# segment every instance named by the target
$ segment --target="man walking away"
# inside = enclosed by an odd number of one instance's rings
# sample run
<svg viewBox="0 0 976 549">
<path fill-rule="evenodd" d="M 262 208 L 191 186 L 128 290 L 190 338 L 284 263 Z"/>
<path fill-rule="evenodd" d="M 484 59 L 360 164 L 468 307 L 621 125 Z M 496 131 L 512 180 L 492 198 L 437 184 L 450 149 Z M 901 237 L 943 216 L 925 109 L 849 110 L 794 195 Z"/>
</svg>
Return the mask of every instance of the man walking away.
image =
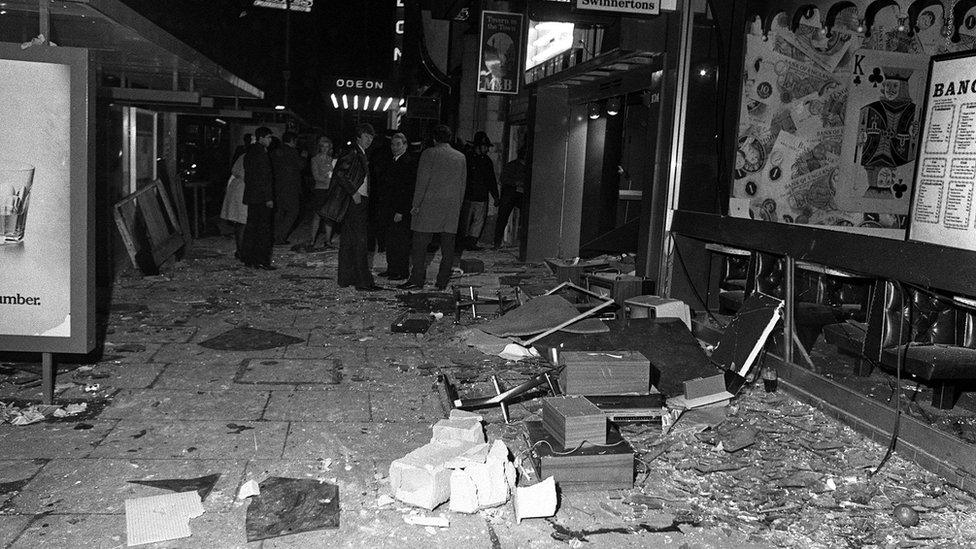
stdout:
<svg viewBox="0 0 976 549">
<path fill-rule="evenodd" d="M 250 267 L 268 270 L 276 270 L 272 265 L 274 189 L 273 172 L 267 149 L 273 138 L 270 128 L 262 126 L 255 131 L 256 142 L 250 146 L 244 156 L 245 185 L 243 202 L 248 205 L 248 215 L 244 233 L 241 256 L 244 264 Z"/>
<path fill-rule="evenodd" d="M 452 131 L 445 125 L 438 125 L 433 132 L 435 144 L 421 154 L 411 212 L 411 227 L 414 232 L 411 251 L 411 275 L 407 283 L 400 285 L 400 289 L 420 289 L 424 286 L 426 274 L 425 262 L 427 247 L 435 234 L 440 234 L 441 259 L 436 280 L 436 287 L 441 290 L 447 287 L 453 267 L 455 238 L 464 190 L 467 170 L 465 155 L 450 146 Z"/>
<path fill-rule="evenodd" d="M 523 206 L 526 184 L 528 174 L 524 150 L 520 148 L 517 158 L 505 164 L 502 170 L 500 178 L 501 182 L 501 197 L 496 203 L 498 210 L 493 244 L 496 249 L 502 246 L 506 226 L 513 209 L 518 208 L 520 213 L 524 211 Z M 524 225 L 527 221 L 520 218 L 520 224 Z"/>
<path fill-rule="evenodd" d="M 482 232 L 487 214 L 487 207 L 489 194 L 495 202 L 499 199 L 495 174 L 492 160 L 486 154 L 493 145 L 485 132 L 480 131 L 475 134 L 472 144 L 473 150 L 467 160 L 467 177 L 463 208 L 464 213 L 461 217 L 461 247 L 470 250 L 476 250 L 480 249 L 477 244 Z"/>
<path fill-rule="evenodd" d="M 391 138 L 392 162 L 386 174 L 388 184 L 387 197 L 392 217 L 389 221 L 386 240 L 387 271 L 379 276 L 385 276 L 392 280 L 404 280 L 408 278 L 411 240 L 411 211 L 414 192 L 416 184 L 417 162 L 413 156 L 407 152 L 408 144 L 406 136 L 402 133 L 395 133 Z"/>
<path fill-rule="evenodd" d="M 375 285 L 368 263 L 367 237 L 368 229 L 369 195 L 369 166 L 366 153 L 376 133 L 371 124 L 365 123 L 356 126 L 355 133 L 356 137 L 354 147 L 338 161 L 332 177 L 332 187 L 339 186 L 335 189 L 337 200 L 336 210 L 345 214 L 329 215 L 335 221 L 343 221 L 343 230 L 339 247 L 337 281 L 340 287 L 352 286 L 361 291 L 373 291 L 383 289 Z"/>
<path fill-rule="evenodd" d="M 299 217 L 302 187 L 302 175 L 305 165 L 305 160 L 297 148 L 297 134 L 288 130 L 282 136 L 282 145 L 272 153 L 272 162 L 275 184 L 275 218 L 274 222 L 275 238 L 275 244 L 288 244 L 287 240 Z"/>
</svg>

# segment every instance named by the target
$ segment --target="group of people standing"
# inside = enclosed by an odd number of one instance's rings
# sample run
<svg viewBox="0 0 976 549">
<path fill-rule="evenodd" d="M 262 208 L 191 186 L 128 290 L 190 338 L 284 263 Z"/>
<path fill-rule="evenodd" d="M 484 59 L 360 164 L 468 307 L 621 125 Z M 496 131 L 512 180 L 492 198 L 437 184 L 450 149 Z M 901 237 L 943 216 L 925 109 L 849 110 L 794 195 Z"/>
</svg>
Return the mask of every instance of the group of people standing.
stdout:
<svg viewBox="0 0 976 549">
<path fill-rule="evenodd" d="M 365 291 L 385 290 L 375 283 L 370 267 L 371 251 L 386 251 L 387 270 L 377 276 L 404 282 L 396 287 L 407 290 L 424 288 L 428 247 L 436 236 L 440 238 L 441 260 L 435 282 L 437 289 L 447 288 L 457 250 L 478 249 L 476 243 L 484 225 L 489 195 L 500 209 L 494 244 L 499 246 L 511 209 L 520 206 L 522 188 L 514 182 L 525 173 L 523 160 L 520 174 L 507 163 L 502 172 L 502 191 L 500 196 L 493 165 L 486 152 L 492 145 L 484 131 L 476 134 L 472 151 L 467 155 L 453 147 L 452 130 L 443 124 L 433 130 L 433 145 L 425 149 L 418 159 L 408 151 L 408 140 L 402 132 L 391 135 L 388 147 L 370 149 L 376 134 L 371 124 L 358 124 L 352 148 L 337 158 L 330 138 L 319 138 L 316 153 L 308 162 L 297 148 L 297 135 L 286 131 L 274 152 L 267 152 L 274 138 L 270 129 L 264 126 L 254 131 L 254 141 L 235 159 L 221 217 L 237 223 L 237 257 L 248 267 L 272 270 L 272 244 L 285 242 L 300 218 L 303 173 L 307 165 L 315 184 L 311 192 L 311 235 L 303 250 L 313 250 L 322 231 L 326 248 L 332 245 L 333 231 L 340 226 L 337 281 L 340 286 Z"/>
</svg>

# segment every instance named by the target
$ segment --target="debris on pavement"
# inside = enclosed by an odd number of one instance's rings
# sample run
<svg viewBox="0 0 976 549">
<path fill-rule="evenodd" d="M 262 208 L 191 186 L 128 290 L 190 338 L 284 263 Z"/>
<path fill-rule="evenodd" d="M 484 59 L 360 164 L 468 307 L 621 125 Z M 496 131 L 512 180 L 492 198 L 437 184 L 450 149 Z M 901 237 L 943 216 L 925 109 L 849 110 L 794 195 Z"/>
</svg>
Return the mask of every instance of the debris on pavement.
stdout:
<svg viewBox="0 0 976 549">
<path fill-rule="evenodd" d="M 204 511 L 198 492 L 190 491 L 125 500 L 126 533 L 128 547 L 190 537 L 192 534 L 188 520 L 203 515 Z"/>
<path fill-rule="evenodd" d="M 316 530 L 338 528 L 340 523 L 339 489 L 336 484 L 317 480 L 280 477 L 269 477 L 259 484 L 260 493 L 251 498 L 246 513 L 246 530 L 248 542 L 256 541 Z"/>
</svg>

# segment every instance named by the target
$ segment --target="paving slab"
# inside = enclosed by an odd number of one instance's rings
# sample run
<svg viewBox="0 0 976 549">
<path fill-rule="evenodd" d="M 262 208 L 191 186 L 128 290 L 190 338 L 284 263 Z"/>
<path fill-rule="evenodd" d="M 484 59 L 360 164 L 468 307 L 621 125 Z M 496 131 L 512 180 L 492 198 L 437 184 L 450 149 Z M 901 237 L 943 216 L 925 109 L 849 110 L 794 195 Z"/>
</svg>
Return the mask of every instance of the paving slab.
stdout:
<svg viewBox="0 0 976 549">
<path fill-rule="evenodd" d="M 46 460 L 37 459 L 29 460 L 5 460 L 0 460 L 0 511 L 7 512 L 7 507 L 3 504 L 23 490 L 31 480 L 45 464 Z"/>
<path fill-rule="evenodd" d="M 153 389 L 164 390 L 223 391 L 232 389 L 238 391 L 265 391 L 275 389 L 281 389 L 281 386 L 272 384 L 238 384 L 234 381 L 244 360 L 235 362 L 220 361 L 201 363 L 174 363 L 166 365 L 165 370 L 153 386 Z M 252 360 L 280 360 L 269 358 L 260 358 Z"/>
<path fill-rule="evenodd" d="M 164 344 L 160 343 L 137 342 L 125 343 L 120 342 L 115 344 L 106 343 L 106 345 L 101 358 L 98 364 L 144 364 L 152 361 L 154 356 Z"/>
<path fill-rule="evenodd" d="M 102 413 L 102 417 L 135 420 L 179 419 L 186 420 L 256 420 L 260 418 L 268 399 L 268 393 L 260 391 L 203 391 L 163 390 L 122 390 L 115 395 L 110 404 Z"/>
<path fill-rule="evenodd" d="M 125 388 L 137 389 L 142 388 L 149 388 L 166 366 L 158 363 L 120 363 L 114 362 L 100 362 L 88 370 L 81 371 L 75 370 L 69 374 L 62 374 L 57 377 L 57 383 L 72 382 L 83 384 L 98 383 L 104 387 Z"/>
<path fill-rule="evenodd" d="M 121 343 L 184 343 L 190 341 L 198 328 L 191 326 L 153 325 L 145 325 L 127 326 L 123 325 L 109 329 L 105 336 L 106 341 L 117 345 Z"/>
<path fill-rule="evenodd" d="M 0 515 L 0 547 L 8 547 L 21 533 L 33 517 L 31 516 L 8 514 Z"/>
<path fill-rule="evenodd" d="M 312 421 L 351 422 L 370 422 L 370 392 L 338 387 L 334 387 L 329 391 L 272 391 L 270 400 L 262 418 L 269 421 L 291 421 L 295 422 Z"/>
<path fill-rule="evenodd" d="M 278 458 L 281 454 L 288 428 L 287 423 L 260 421 L 172 421 L 155 420 L 146 422 L 128 421 L 121 422 L 101 444 L 91 453 L 91 457 L 115 458 L 123 456 L 133 459 L 235 459 Z"/>
<path fill-rule="evenodd" d="M 99 420 L 89 422 L 41 422 L 25 426 L 0 425 L 0 447 L 3 459 L 25 459 L 63 457 L 71 457 L 78 458 L 87 456 L 107 435 L 114 427 L 117 422 L 113 420 Z"/>
<path fill-rule="evenodd" d="M 238 384 L 263 384 L 300 385 L 338 385 L 342 379 L 342 361 L 337 359 L 266 359 L 256 360 L 252 359 L 243 361 L 234 381 Z"/>
<path fill-rule="evenodd" d="M 401 422 L 414 422 L 429 425 L 445 417 L 446 412 L 442 409 L 438 395 L 432 391 L 417 392 L 409 391 L 392 391 L 388 392 L 372 392 L 370 401 L 373 421 L 380 422 L 390 421 Z"/>
<path fill-rule="evenodd" d="M 126 547 L 125 529 L 126 525 L 124 514 L 70 514 L 66 515 L 48 515 L 36 518 L 30 525 L 9 547 L 9 549 L 35 549 L 39 547 L 100 549 L 116 549 Z M 154 547 L 149 544 L 142 547 Z"/>
<path fill-rule="evenodd" d="M 100 459 L 55 459 L 48 463 L 9 504 L 15 512 L 25 514 L 48 512 L 58 514 L 81 513 L 103 514 L 124 513 L 124 499 L 166 494 L 171 491 L 160 488 L 130 483 L 135 480 L 191 479 L 213 474 L 221 475 L 204 502 L 206 511 L 228 509 L 233 505 L 237 488 L 246 465 L 246 460 L 154 459 L 150 460 Z"/>
<path fill-rule="evenodd" d="M 304 460 L 321 458 L 327 452 L 340 452 L 326 457 L 343 457 L 341 448 L 346 448 L 352 460 L 362 462 L 373 460 L 380 472 L 387 470 L 390 462 L 429 442 L 431 435 L 430 426 L 417 423 L 365 423 L 323 422 L 296 422 L 291 425 L 282 458 L 288 460 Z"/>
<path fill-rule="evenodd" d="M 203 365 L 213 363 L 233 363 L 237 364 L 244 359 L 253 358 L 281 358 L 284 353 L 285 347 L 256 351 L 228 351 L 208 349 L 195 343 L 180 343 L 163 346 L 153 357 L 152 362 L 171 363 L 199 363 Z"/>
</svg>

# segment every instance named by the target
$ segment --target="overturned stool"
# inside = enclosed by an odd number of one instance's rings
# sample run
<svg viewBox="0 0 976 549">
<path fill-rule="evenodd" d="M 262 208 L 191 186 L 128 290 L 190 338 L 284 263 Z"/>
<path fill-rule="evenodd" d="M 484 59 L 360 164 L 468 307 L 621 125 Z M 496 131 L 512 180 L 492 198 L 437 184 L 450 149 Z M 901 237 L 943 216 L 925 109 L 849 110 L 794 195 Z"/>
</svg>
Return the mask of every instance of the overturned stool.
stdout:
<svg viewBox="0 0 976 549">
<path fill-rule="evenodd" d="M 522 304 L 521 292 L 518 286 L 514 287 L 514 297 L 506 300 L 501 289 L 498 290 L 496 299 L 486 298 L 479 298 L 476 287 L 468 286 L 463 289 L 454 285 L 453 294 L 455 302 L 455 324 L 460 323 L 462 312 L 469 309 L 473 318 L 479 317 L 478 306 L 482 306 L 482 312 L 489 312 L 502 314 Z"/>
</svg>

